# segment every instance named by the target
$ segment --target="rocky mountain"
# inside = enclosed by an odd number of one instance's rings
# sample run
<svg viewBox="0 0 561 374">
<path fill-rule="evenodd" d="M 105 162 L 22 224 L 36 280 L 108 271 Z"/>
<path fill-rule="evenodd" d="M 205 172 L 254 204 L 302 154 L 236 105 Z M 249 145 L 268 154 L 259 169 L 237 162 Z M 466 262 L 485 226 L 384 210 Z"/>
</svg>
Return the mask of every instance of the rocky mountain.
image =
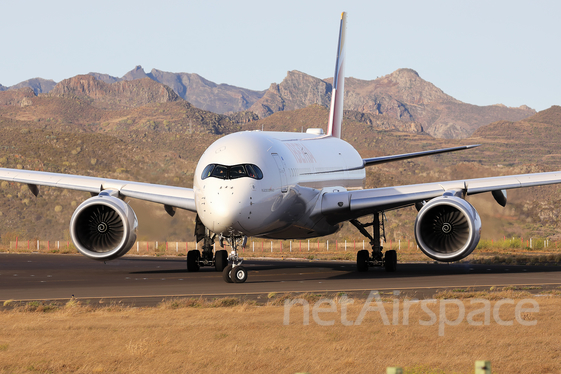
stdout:
<svg viewBox="0 0 561 374">
<path fill-rule="evenodd" d="M 110 84 L 124 80 L 122 78 L 114 77 L 108 74 L 96 73 L 91 72 L 87 74 L 90 75 L 96 78 L 96 79 L 104 82 Z"/>
<path fill-rule="evenodd" d="M 137 66 L 120 78 L 113 77 L 106 74 L 94 73 L 89 74 L 107 83 L 114 83 L 122 80 L 127 81 L 131 81 L 145 78 L 149 78 L 155 81 L 166 85 L 173 89 L 180 97 L 199 108 L 221 114 L 225 113 L 245 111 L 256 101 L 262 97 L 265 91 L 255 91 L 225 84 L 217 84 L 206 79 L 197 74 L 181 73 L 174 73 L 153 69 L 147 74 L 141 66 Z"/>
<path fill-rule="evenodd" d="M 325 107 L 329 107 L 331 97 L 332 85 L 322 80 L 298 71 L 289 71 L 286 78 L 279 84 L 273 83 L 266 92 L 263 97 L 250 107 L 249 110 L 255 112 L 260 118 L 264 118 L 276 112 L 281 111 L 300 109 L 314 104 L 318 104 Z"/>
<path fill-rule="evenodd" d="M 137 66 L 120 78 L 100 73 L 92 73 L 64 80 L 56 90 L 54 81 L 37 78 L 6 88 L 10 90 L 28 87 L 38 94 L 54 91 L 54 96 L 67 95 L 87 96 L 100 108 L 126 108 L 139 106 L 151 102 L 173 101 L 182 98 L 198 108 L 221 114 L 243 113 L 235 116 L 243 123 L 253 121 L 256 117 L 265 118 L 277 112 L 299 109 L 315 104 L 328 108 L 331 100 L 332 79 L 320 79 L 298 71 L 290 71 L 280 84 L 273 83 L 267 91 L 255 91 L 224 84 L 216 84 L 196 74 L 184 73 L 174 73 L 153 69 L 147 74 L 141 66 Z M 369 123 L 377 122 L 372 116 L 382 115 L 385 122 L 389 117 L 396 120 L 390 127 L 416 128 L 438 138 L 466 138 L 480 127 L 499 120 L 517 121 L 535 114 L 534 110 L 525 106 L 510 108 L 503 105 L 480 106 L 464 103 L 448 95 L 431 83 L 424 80 L 413 69 L 399 69 L 392 73 L 374 80 L 362 80 L 348 77 L 345 82 L 345 110 L 353 112 L 356 119 L 369 117 Z M 97 83 L 85 77 L 93 77 Z M 7 89 L 1 85 L 0 91 Z"/>
<path fill-rule="evenodd" d="M 29 105 L 32 103 L 31 98 L 36 96 L 33 90 L 29 87 L 19 88 L 21 89 L 6 90 L 0 94 L 0 106 L 19 106 L 21 107 Z"/>
<path fill-rule="evenodd" d="M 345 79 L 345 109 L 347 110 L 376 115 L 383 115 L 407 122 L 413 122 L 421 126 L 424 131 L 438 138 L 465 138 L 472 134 L 477 128 L 498 120 L 516 121 L 535 114 L 534 110 L 524 106 L 519 108 L 508 108 L 502 105 L 478 106 L 464 103 L 446 94 L 431 83 L 424 80 L 413 69 L 400 69 L 390 74 L 372 81 L 349 78 Z M 328 107 L 330 102 L 332 78 L 323 80 L 292 70 L 280 84 L 273 84 L 261 99 L 256 102 L 250 109 L 263 118 L 277 111 L 298 109 L 313 104 L 317 104 Z"/>
<path fill-rule="evenodd" d="M 57 83 L 52 80 L 48 80 L 41 78 L 34 78 L 19 83 L 8 88 L 12 90 L 28 87 L 32 89 L 36 93 L 34 94 L 46 93 L 53 89 Z"/>
<path fill-rule="evenodd" d="M 49 96 L 56 97 L 72 97 L 87 98 L 92 105 L 99 108 L 108 109 L 118 109 L 139 107 L 151 103 L 158 103 L 171 102 L 181 100 L 179 96 L 170 88 L 166 86 L 147 78 L 130 81 L 121 81 L 109 84 L 97 79 L 91 75 L 78 75 L 78 76 L 68 79 L 62 81 L 58 84 L 50 91 Z"/>
<path fill-rule="evenodd" d="M 6 87 L 0 84 L 0 91 L 4 91 L 8 89 L 8 87 Z"/>
</svg>

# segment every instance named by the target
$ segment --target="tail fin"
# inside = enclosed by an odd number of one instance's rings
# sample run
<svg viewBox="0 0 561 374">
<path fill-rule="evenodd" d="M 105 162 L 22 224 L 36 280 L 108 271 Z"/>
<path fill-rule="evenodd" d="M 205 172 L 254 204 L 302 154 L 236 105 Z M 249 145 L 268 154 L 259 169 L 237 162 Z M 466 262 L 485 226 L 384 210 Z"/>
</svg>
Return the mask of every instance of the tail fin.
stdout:
<svg viewBox="0 0 561 374">
<path fill-rule="evenodd" d="M 344 92 L 344 71 L 345 49 L 346 14 L 346 12 L 342 12 L 341 19 L 340 30 L 338 47 L 335 71 L 332 94 L 328 131 L 327 135 L 341 138 L 341 129 L 343 112 Z"/>
</svg>

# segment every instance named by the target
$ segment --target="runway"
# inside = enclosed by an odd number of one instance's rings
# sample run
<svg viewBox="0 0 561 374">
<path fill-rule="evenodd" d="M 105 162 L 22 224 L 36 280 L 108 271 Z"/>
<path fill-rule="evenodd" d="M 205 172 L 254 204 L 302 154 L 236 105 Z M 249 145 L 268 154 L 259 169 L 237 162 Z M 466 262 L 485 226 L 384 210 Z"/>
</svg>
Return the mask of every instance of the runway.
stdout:
<svg viewBox="0 0 561 374">
<path fill-rule="evenodd" d="M 338 261 L 255 259 L 244 261 L 249 273 L 248 282 L 241 284 L 227 284 L 222 279 L 222 275 L 211 268 L 201 268 L 200 272 L 188 273 L 184 257 L 142 257 L 128 256 L 106 263 L 94 261 L 78 255 L 24 254 L 2 254 L 0 256 L 0 300 L 55 300 L 75 297 L 81 299 L 117 299 L 137 305 L 155 304 L 167 297 L 242 295 L 260 298 L 271 292 L 281 293 L 288 292 L 332 292 L 367 293 L 371 290 L 408 292 L 417 295 L 432 294 L 437 290 L 448 288 L 537 285 L 555 288 L 561 286 L 561 267 L 551 266 L 520 266 L 422 263 L 398 264 L 398 270 L 391 274 L 380 268 L 371 268 L 367 273 L 358 273 L 354 262 Z"/>
</svg>

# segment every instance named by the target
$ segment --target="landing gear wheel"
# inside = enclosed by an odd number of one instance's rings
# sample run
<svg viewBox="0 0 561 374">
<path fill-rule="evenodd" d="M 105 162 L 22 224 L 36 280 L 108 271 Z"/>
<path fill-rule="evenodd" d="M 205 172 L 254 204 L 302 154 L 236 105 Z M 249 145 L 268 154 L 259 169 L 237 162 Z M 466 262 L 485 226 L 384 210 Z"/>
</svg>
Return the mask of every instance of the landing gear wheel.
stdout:
<svg viewBox="0 0 561 374">
<path fill-rule="evenodd" d="M 247 270 L 243 266 L 239 265 L 232 269 L 231 273 L 230 273 L 232 281 L 235 283 L 243 283 L 247 280 L 248 274 Z"/>
<path fill-rule="evenodd" d="M 384 261 L 384 266 L 387 272 L 394 272 L 396 271 L 397 261 L 397 254 L 395 250 L 389 250 L 385 252 Z"/>
<path fill-rule="evenodd" d="M 187 270 L 190 272 L 194 272 L 199 271 L 200 267 L 199 265 L 200 253 L 198 250 L 192 250 L 187 252 Z"/>
<path fill-rule="evenodd" d="M 364 272 L 368 271 L 369 252 L 366 250 L 361 250 L 357 252 L 357 270 L 360 272 Z"/>
<path fill-rule="evenodd" d="M 231 277 L 232 267 L 231 263 L 230 265 L 228 265 L 223 269 L 222 274 L 223 280 L 228 283 L 233 283 L 233 281 Z"/>
<path fill-rule="evenodd" d="M 215 267 L 216 271 L 221 272 L 228 266 L 228 255 L 226 250 L 220 250 L 215 252 Z"/>
</svg>

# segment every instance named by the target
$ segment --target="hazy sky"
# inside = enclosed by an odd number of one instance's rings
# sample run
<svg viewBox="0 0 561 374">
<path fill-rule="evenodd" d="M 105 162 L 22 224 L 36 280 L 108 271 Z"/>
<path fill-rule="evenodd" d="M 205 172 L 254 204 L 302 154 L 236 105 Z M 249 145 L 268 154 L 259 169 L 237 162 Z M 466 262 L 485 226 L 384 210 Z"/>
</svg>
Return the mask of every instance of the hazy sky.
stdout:
<svg viewBox="0 0 561 374">
<path fill-rule="evenodd" d="M 489 1 L 371 1 L 317 1 L 293 0 L 275 1 L 173 1 L 115 0 L 81 1 L 7 0 L 2 2 L 0 25 L 0 84 L 11 86 L 29 78 L 38 77 L 57 81 L 87 72 L 98 72 L 120 77 L 137 65 L 142 65 L 147 73 L 153 68 L 165 71 L 196 73 L 216 83 L 225 83 L 257 90 L 267 89 L 272 82 L 280 83 L 288 70 L 298 70 L 319 78 L 327 78 L 333 76 L 340 12 L 348 11 L 346 76 L 369 80 L 388 74 L 399 68 L 413 68 L 423 78 L 459 100 L 478 105 L 502 103 L 508 106 L 528 105 L 538 110 L 561 104 L 561 21 L 561 1 Z"/>
</svg>

